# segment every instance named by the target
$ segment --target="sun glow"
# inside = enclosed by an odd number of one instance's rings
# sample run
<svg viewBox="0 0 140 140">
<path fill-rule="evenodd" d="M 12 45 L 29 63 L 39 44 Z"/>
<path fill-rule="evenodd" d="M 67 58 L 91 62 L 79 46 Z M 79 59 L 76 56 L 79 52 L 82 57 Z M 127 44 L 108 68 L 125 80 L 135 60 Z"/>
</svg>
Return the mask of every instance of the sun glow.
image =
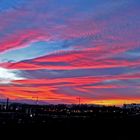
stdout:
<svg viewBox="0 0 140 140">
<path fill-rule="evenodd" d="M 11 81 L 17 80 L 21 80 L 25 78 L 19 76 L 18 73 L 18 71 L 16 70 L 10 70 L 5 68 L 1 68 L 0 66 L 0 84 L 8 84 L 13 82 Z"/>
</svg>

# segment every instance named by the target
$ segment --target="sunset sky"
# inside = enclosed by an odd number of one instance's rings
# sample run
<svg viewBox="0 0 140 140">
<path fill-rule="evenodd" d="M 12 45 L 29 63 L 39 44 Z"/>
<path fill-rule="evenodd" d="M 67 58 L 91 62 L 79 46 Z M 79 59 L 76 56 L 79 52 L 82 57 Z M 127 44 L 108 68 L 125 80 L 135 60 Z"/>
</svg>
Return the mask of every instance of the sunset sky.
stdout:
<svg viewBox="0 0 140 140">
<path fill-rule="evenodd" d="M 113 105 L 120 105 L 124 103 L 140 103 L 140 0 L 0 0 L 0 99 L 4 99 L 8 98 L 13 101 L 33 103 L 38 97 L 40 103 L 58 104 L 61 103 L 78 103 L 78 98 L 81 97 L 81 103 Z"/>
</svg>

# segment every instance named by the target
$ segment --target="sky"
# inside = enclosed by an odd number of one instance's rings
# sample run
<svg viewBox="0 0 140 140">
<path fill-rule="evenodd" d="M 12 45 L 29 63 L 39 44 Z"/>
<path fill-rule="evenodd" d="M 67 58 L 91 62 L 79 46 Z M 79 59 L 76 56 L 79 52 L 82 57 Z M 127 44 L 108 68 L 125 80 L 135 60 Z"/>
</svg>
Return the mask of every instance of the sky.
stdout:
<svg viewBox="0 0 140 140">
<path fill-rule="evenodd" d="M 72 104 L 79 103 L 77 98 L 80 98 L 81 103 L 111 105 L 120 105 L 126 103 L 140 103 L 140 19 L 140 0 L 0 0 L 0 99 L 8 99 L 19 102 L 35 103 L 35 102 L 38 97 L 39 103 L 54 104 Z"/>
</svg>

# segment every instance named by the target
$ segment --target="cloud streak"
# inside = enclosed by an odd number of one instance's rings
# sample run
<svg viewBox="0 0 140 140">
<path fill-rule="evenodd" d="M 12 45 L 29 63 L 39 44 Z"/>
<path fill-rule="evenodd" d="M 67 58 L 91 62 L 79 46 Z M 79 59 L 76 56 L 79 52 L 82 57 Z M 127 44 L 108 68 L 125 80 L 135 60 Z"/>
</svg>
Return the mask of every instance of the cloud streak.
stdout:
<svg viewBox="0 0 140 140">
<path fill-rule="evenodd" d="M 24 0 L 11 2 L 10 0 L 5 0 L 0 5 L 0 92 L 1 96 L 8 97 L 14 100 L 27 101 L 35 100 L 32 98 L 38 96 L 41 101 L 45 101 L 47 103 L 77 103 L 77 97 L 81 97 L 83 103 L 112 104 L 117 104 L 117 105 L 128 102 L 140 102 L 140 96 L 139 91 L 140 75 L 139 71 L 140 65 L 140 61 L 139 57 L 140 51 L 140 43 L 139 39 L 140 33 L 139 27 L 140 23 L 140 10 L 138 6 L 140 4 L 139 0 L 131 1 L 133 0 L 121 1 L 123 0 L 114 1 L 110 0 L 106 2 L 103 0 L 78 0 L 74 1 L 60 0 L 40 0 L 28 1 Z"/>
</svg>

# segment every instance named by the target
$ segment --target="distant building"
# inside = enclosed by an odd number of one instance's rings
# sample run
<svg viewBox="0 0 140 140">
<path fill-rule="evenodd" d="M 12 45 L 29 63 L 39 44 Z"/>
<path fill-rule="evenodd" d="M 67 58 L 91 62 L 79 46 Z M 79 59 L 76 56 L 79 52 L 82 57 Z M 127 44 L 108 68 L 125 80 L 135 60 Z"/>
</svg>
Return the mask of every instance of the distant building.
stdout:
<svg viewBox="0 0 140 140">
<path fill-rule="evenodd" d="M 129 109 L 133 108 L 138 109 L 140 109 L 140 104 L 136 104 L 135 103 L 131 104 L 125 104 L 124 103 L 123 108 Z"/>
</svg>

